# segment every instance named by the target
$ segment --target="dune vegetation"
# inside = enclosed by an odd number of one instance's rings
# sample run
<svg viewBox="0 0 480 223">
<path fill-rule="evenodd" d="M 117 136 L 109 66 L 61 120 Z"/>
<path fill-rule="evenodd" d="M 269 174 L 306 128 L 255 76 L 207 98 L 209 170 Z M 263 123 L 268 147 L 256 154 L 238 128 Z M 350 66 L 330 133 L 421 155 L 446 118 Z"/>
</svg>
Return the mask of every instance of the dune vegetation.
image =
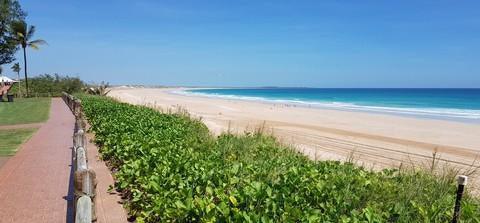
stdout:
<svg viewBox="0 0 480 223">
<path fill-rule="evenodd" d="M 191 118 L 186 114 L 162 113 L 150 108 L 121 103 L 105 97 L 81 95 L 82 104 L 103 159 L 107 161 L 113 170 L 116 181 L 115 189 L 122 192 L 127 210 L 139 222 L 449 222 L 453 214 L 456 187 L 454 174 L 445 173 L 440 176 L 419 170 L 402 170 L 388 169 L 381 172 L 373 172 L 352 164 L 333 161 L 313 161 L 291 148 L 278 143 L 274 137 L 258 132 L 235 135 L 226 133 L 218 137 L 212 136 L 207 128 L 201 121 Z M 461 218 L 462 222 L 480 222 L 480 203 L 467 193 L 463 199 Z"/>
</svg>

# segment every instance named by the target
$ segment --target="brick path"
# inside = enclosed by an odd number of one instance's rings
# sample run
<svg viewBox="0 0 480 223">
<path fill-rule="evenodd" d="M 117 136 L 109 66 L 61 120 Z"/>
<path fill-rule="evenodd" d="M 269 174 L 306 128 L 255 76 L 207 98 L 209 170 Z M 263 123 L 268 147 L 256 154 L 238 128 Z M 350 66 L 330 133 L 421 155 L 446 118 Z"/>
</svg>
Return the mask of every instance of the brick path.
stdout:
<svg viewBox="0 0 480 223">
<path fill-rule="evenodd" d="M 0 156 L 0 168 L 6 163 L 9 157 L 10 156 L 3 157 L 5 156 Z"/>
<path fill-rule="evenodd" d="M 50 115 L 50 119 L 24 144 L 21 147 L 15 156 L 11 157 L 7 162 L 0 170 L 0 222 L 4 223 L 13 222 L 71 222 L 72 212 L 73 208 L 68 208 L 71 204 L 71 189 L 71 178 L 72 138 L 74 122 L 74 117 L 68 109 L 61 99 L 56 98 L 52 100 Z"/>
</svg>

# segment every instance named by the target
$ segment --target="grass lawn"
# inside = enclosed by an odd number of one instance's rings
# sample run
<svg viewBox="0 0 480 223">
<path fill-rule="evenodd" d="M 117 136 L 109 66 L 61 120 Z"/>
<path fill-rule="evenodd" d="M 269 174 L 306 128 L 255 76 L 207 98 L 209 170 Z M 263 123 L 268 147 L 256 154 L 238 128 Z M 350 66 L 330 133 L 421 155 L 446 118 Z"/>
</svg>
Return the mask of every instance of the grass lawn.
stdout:
<svg viewBox="0 0 480 223">
<path fill-rule="evenodd" d="M 28 129 L 20 129 L 4 130 L 0 130 L 0 141 L 1 139 L 0 148 L 0 156 L 11 156 L 15 154 L 20 145 L 26 141 L 37 129 L 35 128 L 32 128 Z"/>
<path fill-rule="evenodd" d="M 49 115 L 50 106 L 51 98 L 15 98 L 15 101 L 12 103 L 4 102 L 0 102 L 0 125 L 8 125 L 23 124 L 44 122 L 48 119 Z"/>
</svg>

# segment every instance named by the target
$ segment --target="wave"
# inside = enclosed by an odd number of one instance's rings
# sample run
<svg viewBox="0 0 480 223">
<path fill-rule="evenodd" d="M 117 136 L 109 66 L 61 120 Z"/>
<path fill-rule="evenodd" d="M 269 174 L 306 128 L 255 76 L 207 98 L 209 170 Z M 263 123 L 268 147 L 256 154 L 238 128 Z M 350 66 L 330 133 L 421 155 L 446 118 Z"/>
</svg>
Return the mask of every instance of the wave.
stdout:
<svg viewBox="0 0 480 223">
<path fill-rule="evenodd" d="M 329 108 L 334 109 L 356 111 L 375 112 L 418 116 L 444 118 L 458 118 L 462 119 L 480 121 L 480 110 L 466 109 L 433 108 L 405 107 L 391 107 L 385 106 L 363 105 L 353 103 L 330 101 L 332 102 L 308 101 L 297 99 L 275 99 L 263 97 L 244 96 L 224 94 L 196 92 L 191 91 L 187 90 L 176 90 L 170 92 L 175 94 L 190 95 L 227 99 L 258 101 L 272 103 L 278 103 L 296 105 L 306 107 Z"/>
</svg>

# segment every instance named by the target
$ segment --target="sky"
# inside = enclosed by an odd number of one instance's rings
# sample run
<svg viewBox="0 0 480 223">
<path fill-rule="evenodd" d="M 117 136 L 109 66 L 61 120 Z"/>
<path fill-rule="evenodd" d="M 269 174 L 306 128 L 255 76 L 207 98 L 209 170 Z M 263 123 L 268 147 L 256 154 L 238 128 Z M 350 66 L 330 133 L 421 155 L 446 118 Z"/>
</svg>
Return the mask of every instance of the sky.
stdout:
<svg viewBox="0 0 480 223">
<path fill-rule="evenodd" d="M 480 0 L 452 1 L 433 0 L 395 1 L 341 1 L 261 0 L 239 1 L 125 0 L 19 0 L 22 6 L 28 13 L 27 22 L 37 27 L 36 37 L 46 40 L 49 44 L 38 51 L 29 50 L 29 71 L 32 76 L 47 73 L 56 73 L 79 77 L 88 82 L 106 81 L 112 84 L 134 84 L 190 86 L 227 86 L 244 87 L 267 86 L 312 87 L 480 87 Z M 19 53 L 19 62 L 24 63 Z"/>
</svg>

